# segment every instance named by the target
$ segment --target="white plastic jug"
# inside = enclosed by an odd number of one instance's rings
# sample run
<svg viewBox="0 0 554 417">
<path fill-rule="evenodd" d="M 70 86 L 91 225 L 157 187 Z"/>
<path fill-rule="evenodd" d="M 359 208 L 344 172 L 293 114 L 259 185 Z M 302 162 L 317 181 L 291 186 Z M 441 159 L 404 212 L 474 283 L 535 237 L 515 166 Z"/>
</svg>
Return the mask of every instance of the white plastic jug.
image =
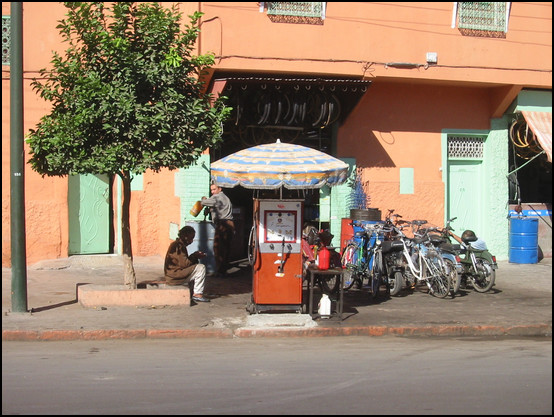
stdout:
<svg viewBox="0 0 554 417">
<path fill-rule="evenodd" d="M 321 318 L 329 318 L 331 314 L 331 301 L 328 296 L 327 294 L 323 294 L 321 298 L 319 303 L 318 314 L 319 314 Z"/>
</svg>

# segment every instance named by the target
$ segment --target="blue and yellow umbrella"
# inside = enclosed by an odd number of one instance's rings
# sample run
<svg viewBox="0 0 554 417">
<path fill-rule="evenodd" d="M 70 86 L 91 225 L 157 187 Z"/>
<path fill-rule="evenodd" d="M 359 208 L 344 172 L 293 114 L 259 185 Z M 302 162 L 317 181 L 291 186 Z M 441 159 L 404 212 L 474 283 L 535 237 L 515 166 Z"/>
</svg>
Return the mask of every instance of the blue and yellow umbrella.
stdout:
<svg viewBox="0 0 554 417">
<path fill-rule="evenodd" d="M 346 181 L 348 172 L 348 165 L 340 160 L 314 149 L 298 145 L 282 143 L 278 139 L 276 143 L 264 144 L 245 149 L 229 155 L 211 164 L 211 178 L 214 183 L 222 187 L 232 188 L 238 185 L 251 189 L 277 189 L 283 187 L 290 189 L 311 189 L 320 188 L 325 185 L 333 186 L 341 184 Z"/>
</svg>

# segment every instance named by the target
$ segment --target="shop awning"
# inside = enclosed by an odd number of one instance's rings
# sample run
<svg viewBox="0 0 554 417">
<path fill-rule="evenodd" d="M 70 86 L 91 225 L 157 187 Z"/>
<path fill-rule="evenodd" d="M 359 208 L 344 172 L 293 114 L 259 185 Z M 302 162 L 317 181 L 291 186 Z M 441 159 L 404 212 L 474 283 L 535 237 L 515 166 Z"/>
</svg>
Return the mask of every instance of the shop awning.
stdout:
<svg viewBox="0 0 554 417">
<path fill-rule="evenodd" d="M 545 112 L 525 111 L 521 112 L 529 126 L 535 135 L 541 147 L 546 153 L 549 162 L 552 162 L 552 113 Z"/>
</svg>

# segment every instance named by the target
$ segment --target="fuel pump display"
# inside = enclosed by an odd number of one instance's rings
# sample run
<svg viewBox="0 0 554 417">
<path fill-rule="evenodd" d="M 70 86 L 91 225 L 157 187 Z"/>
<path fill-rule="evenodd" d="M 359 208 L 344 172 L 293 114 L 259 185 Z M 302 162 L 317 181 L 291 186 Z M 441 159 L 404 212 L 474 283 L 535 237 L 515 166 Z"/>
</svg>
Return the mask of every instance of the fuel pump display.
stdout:
<svg viewBox="0 0 554 417">
<path fill-rule="evenodd" d="M 254 199 L 254 226 L 253 233 L 255 237 L 253 272 L 253 286 L 252 303 L 249 307 L 249 312 L 258 312 L 264 310 L 295 310 L 301 313 L 302 307 L 302 270 L 301 247 L 301 232 L 303 216 L 303 200 L 262 200 Z"/>
</svg>

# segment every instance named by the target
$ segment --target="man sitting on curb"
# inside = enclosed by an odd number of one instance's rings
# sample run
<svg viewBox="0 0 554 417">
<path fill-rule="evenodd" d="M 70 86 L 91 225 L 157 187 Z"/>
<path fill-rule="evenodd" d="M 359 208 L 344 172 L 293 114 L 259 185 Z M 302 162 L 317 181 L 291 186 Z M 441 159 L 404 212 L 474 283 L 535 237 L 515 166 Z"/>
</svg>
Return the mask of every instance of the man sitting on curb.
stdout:
<svg viewBox="0 0 554 417">
<path fill-rule="evenodd" d="M 185 226 L 179 231 L 177 239 L 170 244 L 165 258 L 164 267 L 164 271 L 166 282 L 169 286 L 184 285 L 188 282 L 189 286 L 193 285 L 193 291 L 192 300 L 196 302 L 209 302 L 211 301 L 203 296 L 206 272 L 206 266 L 199 263 L 199 259 L 206 256 L 204 252 L 197 251 L 189 255 L 186 247 L 193 242 L 196 233 L 193 227 L 189 226 Z"/>
</svg>

